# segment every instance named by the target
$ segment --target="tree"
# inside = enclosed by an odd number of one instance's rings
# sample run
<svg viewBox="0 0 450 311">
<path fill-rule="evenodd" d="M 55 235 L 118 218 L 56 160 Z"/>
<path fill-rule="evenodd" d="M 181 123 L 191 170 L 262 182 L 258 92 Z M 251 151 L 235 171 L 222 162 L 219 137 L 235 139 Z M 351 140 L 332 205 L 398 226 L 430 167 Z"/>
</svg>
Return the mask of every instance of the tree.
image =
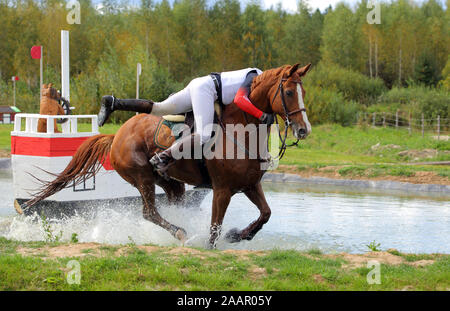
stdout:
<svg viewBox="0 0 450 311">
<path fill-rule="evenodd" d="M 339 2 L 335 10 L 325 15 L 322 38 L 321 54 L 324 61 L 334 63 L 350 69 L 358 70 L 362 67 L 358 53 L 359 41 L 360 37 L 359 33 L 358 22 L 355 16 L 347 5 Z"/>
<path fill-rule="evenodd" d="M 264 63 L 270 63 L 272 58 L 271 51 L 271 43 L 266 26 L 266 20 L 263 12 L 258 2 L 250 2 L 247 6 L 242 16 L 243 40 L 244 51 L 246 54 L 250 66 L 255 67 L 264 68 Z"/>
<path fill-rule="evenodd" d="M 287 22 L 285 27 L 284 46 L 285 63 L 295 63 L 299 62 L 304 63 L 310 63 L 317 64 L 320 59 L 320 46 L 322 38 L 323 20 L 325 19 L 318 9 L 313 13 L 311 13 L 311 9 L 305 1 L 301 0 L 298 6 L 298 13 L 288 17 Z"/>
</svg>

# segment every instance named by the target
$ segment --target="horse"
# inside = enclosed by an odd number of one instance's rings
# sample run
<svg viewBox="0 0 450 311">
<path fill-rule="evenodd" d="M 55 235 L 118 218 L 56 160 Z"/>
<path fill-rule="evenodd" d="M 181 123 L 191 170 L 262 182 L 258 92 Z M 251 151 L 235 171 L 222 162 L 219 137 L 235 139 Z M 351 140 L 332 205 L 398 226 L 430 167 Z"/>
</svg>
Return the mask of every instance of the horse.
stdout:
<svg viewBox="0 0 450 311">
<path fill-rule="evenodd" d="M 168 170 L 169 180 L 164 179 L 155 172 L 148 160 L 161 149 L 155 145 L 154 136 L 161 118 L 150 114 L 139 114 L 126 121 L 115 135 L 97 135 L 85 141 L 80 147 L 64 171 L 57 175 L 56 179 L 48 183 L 30 200 L 24 203 L 25 209 L 66 187 L 70 186 L 72 182 L 92 176 L 101 167 L 101 162 L 109 156 L 110 163 L 120 176 L 139 190 L 143 201 L 143 217 L 165 229 L 182 242 L 186 241 L 187 233 L 183 228 L 171 224 L 160 215 L 155 205 L 155 184 L 161 186 L 167 194 L 169 200 L 175 202 L 183 198 L 185 183 L 197 186 L 204 184 L 204 173 L 197 160 L 188 158 L 178 159 Z M 221 228 L 226 211 L 232 196 L 242 191 L 259 210 L 259 217 L 242 230 L 232 229 L 225 235 L 226 240 L 232 243 L 244 240 L 251 240 L 269 219 L 271 215 L 271 210 L 266 200 L 261 182 L 265 170 L 261 167 L 261 157 L 252 158 L 246 153 L 243 158 L 214 157 L 210 159 L 204 159 L 204 168 L 210 177 L 210 185 L 213 190 L 212 211 L 208 248 L 214 248 L 221 233 Z M 249 97 L 252 103 L 262 111 L 278 115 L 284 120 L 286 127 L 285 132 L 290 126 L 296 139 L 305 139 L 311 130 L 303 103 L 305 95 L 301 79 L 307 74 L 311 64 L 301 67 L 295 64 L 267 70 L 253 80 Z M 221 123 L 227 125 L 260 124 L 259 120 L 245 113 L 233 103 L 223 108 Z M 226 134 L 215 141 L 216 148 L 225 154 L 231 140 Z M 170 129 L 160 130 L 159 137 L 166 139 L 169 145 L 175 141 Z M 250 142 L 243 144 L 248 148 Z"/>
<path fill-rule="evenodd" d="M 52 83 L 47 84 L 43 84 L 42 93 L 40 104 L 40 109 L 39 114 L 44 115 L 65 115 L 70 114 L 70 108 L 67 101 L 65 101 L 54 87 Z M 37 128 L 38 132 L 44 133 L 47 132 L 47 119 L 39 119 Z M 65 123 L 69 119 L 65 118 L 67 119 L 54 120 L 54 129 L 56 133 L 60 132 L 57 127 L 57 123 Z M 63 104 L 60 104 L 62 100 Z"/>
</svg>

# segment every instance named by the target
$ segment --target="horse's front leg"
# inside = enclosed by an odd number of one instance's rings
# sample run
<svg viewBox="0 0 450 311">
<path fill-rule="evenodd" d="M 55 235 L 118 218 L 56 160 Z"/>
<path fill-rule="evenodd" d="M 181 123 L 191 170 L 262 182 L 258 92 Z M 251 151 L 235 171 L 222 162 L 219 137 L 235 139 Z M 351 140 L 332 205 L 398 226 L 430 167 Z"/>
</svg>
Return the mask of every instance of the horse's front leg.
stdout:
<svg viewBox="0 0 450 311">
<path fill-rule="evenodd" d="M 213 189 L 213 196 L 212 211 L 210 232 L 209 247 L 212 249 L 216 247 L 216 242 L 220 235 L 222 223 L 228 206 L 232 195 L 230 189 Z"/>
<path fill-rule="evenodd" d="M 260 215 L 257 220 L 251 223 L 251 224 L 241 231 L 235 228 L 230 230 L 226 235 L 226 240 L 231 243 L 236 242 L 243 240 L 251 240 L 269 219 L 271 215 L 271 211 L 269 206 L 266 201 L 264 193 L 260 182 L 250 189 L 244 192 L 247 197 L 255 204 L 260 211 Z"/>
</svg>

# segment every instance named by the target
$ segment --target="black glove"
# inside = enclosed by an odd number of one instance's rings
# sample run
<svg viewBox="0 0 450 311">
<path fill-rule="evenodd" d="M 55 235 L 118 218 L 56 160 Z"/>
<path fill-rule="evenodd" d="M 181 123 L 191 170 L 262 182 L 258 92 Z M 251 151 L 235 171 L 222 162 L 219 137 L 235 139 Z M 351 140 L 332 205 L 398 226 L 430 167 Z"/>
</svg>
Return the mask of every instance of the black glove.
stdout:
<svg viewBox="0 0 450 311">
<path fill-rule="evenodd" d="M 263 111 L 263 113 L 259 120 L 263 123 L 269 125 L 269 126 L 273 124 L 274 122 L 274 115 L 269 113 L 264 113 Z"/>
</svg>

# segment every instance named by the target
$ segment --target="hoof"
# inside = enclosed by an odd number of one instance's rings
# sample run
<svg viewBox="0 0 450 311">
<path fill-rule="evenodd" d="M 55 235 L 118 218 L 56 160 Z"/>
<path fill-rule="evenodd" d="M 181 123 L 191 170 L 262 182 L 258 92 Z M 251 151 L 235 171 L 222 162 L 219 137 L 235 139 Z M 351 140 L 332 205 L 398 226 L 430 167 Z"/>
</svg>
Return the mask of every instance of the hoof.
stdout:
<svg viewBox="0 0 450 311">
<path fill-rule="evenodd" d="M 23 211 L 20 205 L 17 200 L 14 200 L 14 206 L 18 214 L 23 214 Z"/>
<path fill-rule="evenodd" d="M 175 236 L 175 237 L 183 243 L 186 241 L 187 234 L 185 230 L 181 228 L 180 228 L 176 231 Z"/>
<path fill-rule="evenodd" d="M 213 250 L 216 249 L 216 244 L 214 243 L 208 242 L 207 241 L 206 246 L 205 248 L 209 250 Z"/>
<path fill-rule="evenodd" d="M 237 228 L 233 228 L 225 235 L 225 239 L 230 243 L 234 243 L 239 242 L 242 240 L 241 235 L 241 230 L 240 232 Z"/>
</svg>

